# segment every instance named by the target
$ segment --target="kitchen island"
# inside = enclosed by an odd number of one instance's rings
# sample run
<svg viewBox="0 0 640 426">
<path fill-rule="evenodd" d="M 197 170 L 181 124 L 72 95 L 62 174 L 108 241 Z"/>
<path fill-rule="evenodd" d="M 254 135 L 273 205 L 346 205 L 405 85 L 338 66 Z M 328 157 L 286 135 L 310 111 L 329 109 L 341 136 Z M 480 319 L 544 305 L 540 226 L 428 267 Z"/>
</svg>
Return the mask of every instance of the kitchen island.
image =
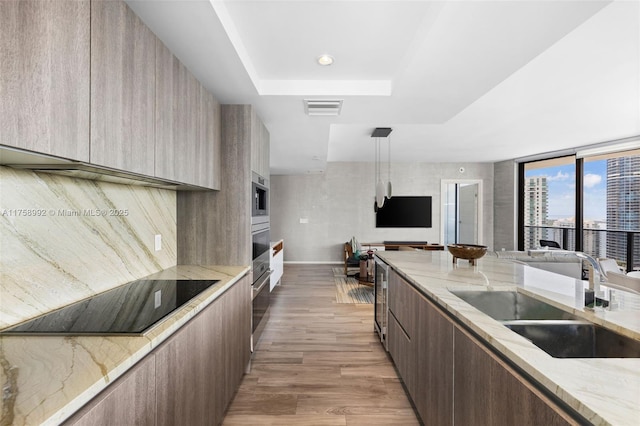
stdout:
<svg viewBox="0 0 640 426">
<path fill-rule="evenodd" d="M 554 407 L 550 414 L 569 414 L 567 422 L 621 425 L 637 424 L 640 414 L 640 358 L 555 358 L 500 323 L 454 295 L 450 291 L 517 291 L 548 303 L 569 313 L 636 340 L 640 340 L 640 297 L 619 292 L 617 296 L 621 307 L 617 310 L 593 312 L 583 309 L 585 282 L 498 258 L 489 254 L 478 261 L 475 267 L 462 260 L 453 265 L 449 252 L 410 252 L 380 252 L 375 255 L 391 267 L 389 292 L 399 289 L 390 301 L 390 309 L 395 303 L 396 315 L 389 312 L 388 343 L 390 353 L 410 395 L 421 395 L 420 390 L 431 377 L 428 370 L 438 379 L 430 383 L 431 394 L 413 400 L 424 422 L 438 424 L 463 424 L 465 418 L 474 418 L 475 424 L 488 424 L 482 420 L 492 402 L 504 410 L 511 393 L 504 393 L 511 376 L 497 374 L 499 368 L 485 369 L 476 360 L 486 358 L 517 376 L 527 391 Z M 432 407 L 449 407 L 440 414 L 432 410 L 422 412 L 420 407 L 432 397 Z M 412 314 L 415 299 L 421 299 L 429 312 Z M 473 384 L 474 377 L 497 381 L 493 387 L 488 383 Z M 516 410 L 531 408 L 518 401 Z M 427 350 L 435 353 L 433 358 L 425 360 Z M 416 346 L 414 354 L 406 350 Z"/>
<path fill-rule="evenodd" d="M 206 377 L 204 371 L 197 371 L 197 363 L 218 363 L 221 367 L 211 373 L 235 377 L 224 379 L 230 382 L 224 398 L 229 400 L 235 390 L 234 383 L 240 381 L 249 357 L 250 313 L 250 281 L 247 277 L 249 267 L 235 266 L 183 266 L 179 265 L 145 277 L 149 279 L 192 279 L 220 280 L 142 335 L 76 336 L 21 336 L 5 335 L 0 337 L 0 380 L 3 384 L 2 417 L 0 424 L 49 425 L 60 424 L 96 397 L 102 402 L 110 397 L 105 391 L 120 383 L 117 379 L 125 377 L 133 371 L 136 384 L 145 383 L 129 398 L 131 406 L 119 407 L 108 414 L 112 422 L 118 423 L 116 415 L 121 415 L 133 422 L 135 413 L 149 414 L 152 420 L 146 424 L 159 423 L 164 415 L 164 424 L 171 424 L 172 416 L 176 416 L 179 410 L 168 406 L 181 399 L 176 386 L 188 377 L 174 377 L 182 367 L 190 367 L 199 377 Z M 235 344 L 234 354 L 210 353 L 189 365 L 189 355 L 198 356 L 196 345 L 212 340 L 208 347 L 214 346 L 213 350 L 227 350 Z M 110 401 L 97 409 L 82 412 L 87 423 L 95 422 L 101 411 L 109 411 Z M 224 413 L 224 407 L 210 404 L 218 417 Z M 164 395 L 170 404 L 156 404 L 156 392 L 158 398 Z M 221 337 L 229 340 L 227 347 L 211 339 Z M 197 378 L 189 384 L 191 392 L 198 392 Z M 216 355 L 228 356 L 234 360 L 214 359 Z M 83 416 L 77 416 L 72 419 L 83 424 Z M 184 393 L 185 397 L 194 400 L 193 393 Z M 162 395 L 173 390 L 174 394 Z M 147 393 L 146 401 L 141 393 Z M 179 415 L 195 414 L 187 412 Z"/>
</svg>

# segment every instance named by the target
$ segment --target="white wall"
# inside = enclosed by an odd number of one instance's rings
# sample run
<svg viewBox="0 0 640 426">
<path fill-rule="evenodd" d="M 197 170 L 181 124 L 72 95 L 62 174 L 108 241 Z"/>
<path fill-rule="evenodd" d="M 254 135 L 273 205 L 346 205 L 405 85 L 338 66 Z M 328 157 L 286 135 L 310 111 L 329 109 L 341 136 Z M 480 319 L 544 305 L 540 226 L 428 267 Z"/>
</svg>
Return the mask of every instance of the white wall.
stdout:
<svg viewBox="0 0 640 426">
<path fill-rule="evenodd" d="M 380 242 L 384 240 L 404 240 L 440 242 L 440 179 L 483 179 L 483 239 L 480 243 L 493 247 L 493 163 L 394 163 L 390 169 L 394 195 L 405 195 L 432 196 L 432 228 L 375 228 L 374 201 L 374 164 L 361 162 L 343 163 L 334 162 L 327 165 L 326 173 L 320 174 L 296 175 L 272 175 L 270 179 L 271 213 L 271 240 L 284 239 L 285 251 L 285 261 L 312 262 L 342 262 L 342 245 L 354 235 L 361 242 Z M 461 166 L 466 170 L 462 175 L 459 171 Z M 300 219 L 307 219 L 309 223 L 300 223 Z M 386 176 L 386 168 L 383 169 L 383 181 Z"/>
</svg>

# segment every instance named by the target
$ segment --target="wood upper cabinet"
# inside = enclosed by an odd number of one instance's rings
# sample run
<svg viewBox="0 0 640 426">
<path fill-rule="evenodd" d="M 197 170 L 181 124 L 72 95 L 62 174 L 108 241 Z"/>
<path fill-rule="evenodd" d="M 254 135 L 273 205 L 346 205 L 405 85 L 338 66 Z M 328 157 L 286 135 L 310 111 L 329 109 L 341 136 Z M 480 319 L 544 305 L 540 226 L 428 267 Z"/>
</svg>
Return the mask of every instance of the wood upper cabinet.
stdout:
<svg viewBox="0 0 640 426">
<path fill-rule="evenodd" d="M 221 112 L 220 105 L 211 93 L 207 91 L 205 87 L 198 83 L 199 95 L 198 118 L 197 152 L 194 161 L 194 166 L 197 167 L 196 173 L 200 185 L 212 189 L 221 189 L 221 121 Z"/>
<path fill-rule="evenodd" d="M 156 37 L 151 31 L 123 1 L 94 1 L 91 5 L 91 150 L 90 159 L 91 163 L 142 174 L 150 176 L 154 175 L 155 126 L 155 59 Z"/>
<path fill-rule="evenodd" d="M 195 113 L 198 103 L 196 96 L 197 90 L 195 83 L 190 81 L 188 70 L 168 49 L 161 41 L 157 39 L 156 46 L 156 117 L 155 176 L 175 181 L 185 181 L 189 173 L 181 169 L 180 164 L 188 162 L 195 154 Z"/>
<path fill-rule="evenodd" d="M 149 355 L 112 384 L 89 403 L 65 422 L 64 425 L 151 425 L 155 425 L 156 407 L 155 360 L 154 355 Z"/>
<path fill-rule="evenodd" d="M 0 1 L 0 85 L 0 144 L 16 147 L 81 161 L 89 161 L 89 115 L 90 9 L 90 0 L 61 0 L 35 1 Z"/>
<path fill-rule="evenodd" d="M 251 143 L 251 165 L 252 171 L 268 179 L 270 174 L 270 138 L 269 133 L 265 125 L 257 115 L 254 108 L 252 108 Z"/>
<path fill-rule="evenodd" d="M 220 157 L 215 158 L 220 151 L 220 106 L 213 97 L 188 70 L 164 45 L 161 41 L 157 39 L 156 48 L 156 115 L 155 176 L 179 182 L 215 189 L 220 188 Z"/>
</svg>

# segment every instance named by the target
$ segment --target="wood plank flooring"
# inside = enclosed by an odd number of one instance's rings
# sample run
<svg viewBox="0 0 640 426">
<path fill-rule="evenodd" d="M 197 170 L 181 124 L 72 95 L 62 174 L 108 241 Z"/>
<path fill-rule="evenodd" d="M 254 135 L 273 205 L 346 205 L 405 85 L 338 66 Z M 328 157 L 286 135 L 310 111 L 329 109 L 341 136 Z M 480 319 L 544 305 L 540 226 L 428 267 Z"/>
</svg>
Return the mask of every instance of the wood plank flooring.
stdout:
<svg viewBox="0 0 640 426">
<path fill-rule="evenodd" d="M 223 425 L 420 425 L 392 364 L 373 330 L 373 304 L 338 304 L 331 265 L 285 265 L 282 283 L 273 291 L 270 318 L 253 358 L 251 373 L 246 375 L 226 414 Z"/>
</svg>

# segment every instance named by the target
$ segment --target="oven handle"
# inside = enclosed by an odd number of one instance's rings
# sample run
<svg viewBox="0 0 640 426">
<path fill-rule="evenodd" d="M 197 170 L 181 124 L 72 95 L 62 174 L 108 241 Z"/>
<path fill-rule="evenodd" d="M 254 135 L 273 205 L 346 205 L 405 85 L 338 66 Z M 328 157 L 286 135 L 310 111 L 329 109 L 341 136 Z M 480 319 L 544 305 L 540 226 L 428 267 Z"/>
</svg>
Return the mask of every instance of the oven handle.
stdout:
<svg viewBox="0 0 640 426">
<path fill-rule="evenodd" d="M 252 286 L 253 291 L 253 295 L 252 299 L 256 297 L 262 290 L 266 284 L 270 282 L 270 280 L 269 279 L 272 271 L 268 270 L 263 274 L 264 278 L 263 278 L 261 283 L 258 285 L 257 284 Z"/>
</svg>

